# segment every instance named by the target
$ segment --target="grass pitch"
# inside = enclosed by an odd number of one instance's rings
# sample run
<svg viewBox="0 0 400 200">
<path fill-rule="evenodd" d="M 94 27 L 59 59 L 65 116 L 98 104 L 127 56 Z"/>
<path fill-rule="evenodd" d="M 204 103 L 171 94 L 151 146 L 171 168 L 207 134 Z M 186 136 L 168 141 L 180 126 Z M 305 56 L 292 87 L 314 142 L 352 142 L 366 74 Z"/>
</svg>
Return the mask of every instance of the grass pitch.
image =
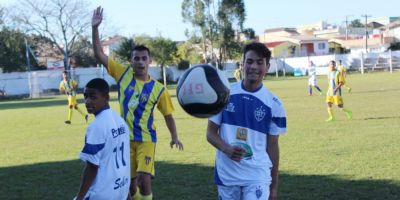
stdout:
<svg viewBox="0 0 400 200">
<path fill-rule="evenodd" d="M 344 113 L 335 107 L 336 122 L 326 123 L 327 114 L 324 95 L 307 96 L 307 78 L 266 78 L 265 85 L 282 99 L 286 109 L 288 122 L 288 133 L 280 137 L 280 151 L 281 155 L 279 189 L 279 199 L 307 200 L 312 199 L 347 199 L 400 199 L 400 118 L 400 73 L 391 74 L 387 73 L 377 73 L 349 75 L 347 80 L 352 89 L 352 93 L 344 93 L 345 107 L 353 111 L 353 120 L 347 120 Z M 43 99 L 4 101 L 0 102 L 0 199 L 72 199 L 78 191 L 83 165 L 77 158 L 83 144 L 86 125 L 82 116 L 74 112 L 71 126 L 63 123 L 67 115 L 66 96 L 57 96 Z M 176 111 L 174 115 L 180 138 L 186 147 L 183 152 L 168 147 L 170 137 L 162 117 L 157 111 L 155 116 L 159 140 L 156 153 L 156 177 L 153 183 L 154 199 L 182 199 L 199 200 L 217 199 L 216 188 L 213 182 L 214 149 L 206 140 L 205 133 L 207 120 L 190 117 L 179 106 L 173 96 Z M 326 76 L 318 76 L 318 83 L 323 90 L 327 88 Z M 114 92 L 111 106 L 114 110 L 120 111 Z M 169 91 L 174 96 L 175 91 Z M 80 106 L 84 109 L 82 102 Z"/>
</svg>

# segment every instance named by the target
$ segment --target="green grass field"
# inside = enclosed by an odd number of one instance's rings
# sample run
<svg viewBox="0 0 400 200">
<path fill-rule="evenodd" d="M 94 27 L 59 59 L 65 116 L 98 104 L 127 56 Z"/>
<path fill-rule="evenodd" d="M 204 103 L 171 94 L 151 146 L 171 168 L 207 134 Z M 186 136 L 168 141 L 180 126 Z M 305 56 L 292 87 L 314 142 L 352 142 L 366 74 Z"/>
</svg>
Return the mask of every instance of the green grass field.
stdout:
<svg viewBox="0 0 400 200">
<path fill-rule="evenodd" d="M 336 121 L 332 123 L 325 122 L 327 115 L 325 101 L 325 96 L 307 96 L 307 78 L 268 78 L 264 84 L 281 98 L 286 108 L 288 123 L 288 132 L 280 138 L 281 155 L 279 193 L 280 199 L 303 200 L 339 200 L 400 199 L 400 100 L 400 73 L 390 73 L 351 74 L 347 79 L 349 84 L 353 89 L 351 94 L 344 93 L 345 106 L 353 111 L 354 119 L 347 120 L 344 113 L 335 108 Z M 67 115 L 66 96 L 57 96 L 51 98 L 28 100 L 0 101 L 0 199 L 33 199 L 72 199 L 78 191 L 83 164 L 77 157 L 82 147 L 86 125 L 82 117 L 75 111 L 71 126 L 63 123 Z M 174 114 L 181 140 L 186 148 L 181 152 L 169 148 L 169 134 L 161 115 L 157 112 L 155 122 L 158 126 L 158 141 L 156 157 L 156 177 L 153 182 L 154 190 L 154 199 L 161 200 L 175 199 L 206 200 L 217 199 L 216 188 L 213 182 L 214 149 L 206 140 L 205 133 L 207 120 L 190 117 L 179 106 L 174 96 L 173 99 L 176 110 Z M 326 77 L 319 77 L 319 84 L 324 90 L 327 86 Z M 118 112 L 119 107 L 113 92 L 112 108 Z M 175 96 L 175 91 L 170 89 L 171 94 Z"/>
</svg>

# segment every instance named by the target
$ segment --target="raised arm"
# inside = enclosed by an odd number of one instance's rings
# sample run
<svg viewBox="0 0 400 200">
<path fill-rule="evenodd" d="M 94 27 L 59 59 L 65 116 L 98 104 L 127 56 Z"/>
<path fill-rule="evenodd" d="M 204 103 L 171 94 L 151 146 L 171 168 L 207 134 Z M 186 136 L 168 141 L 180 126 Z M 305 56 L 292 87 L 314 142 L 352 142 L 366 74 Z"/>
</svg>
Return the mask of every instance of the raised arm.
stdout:
<svg viewBox="0 0 400 200">
<path fill-rule="evenodd" d="M 98 28 L 102 21 L 103 17 L 103 9 L 99 6 L 95 11 L 94 9 L 92 20 L 92 35 L 93 49 L 95 56 L 99 62 L 105 66 L 108 70 L 108 56 L 105 54 L 104 53 L 101 45 Z"/>
</svg>

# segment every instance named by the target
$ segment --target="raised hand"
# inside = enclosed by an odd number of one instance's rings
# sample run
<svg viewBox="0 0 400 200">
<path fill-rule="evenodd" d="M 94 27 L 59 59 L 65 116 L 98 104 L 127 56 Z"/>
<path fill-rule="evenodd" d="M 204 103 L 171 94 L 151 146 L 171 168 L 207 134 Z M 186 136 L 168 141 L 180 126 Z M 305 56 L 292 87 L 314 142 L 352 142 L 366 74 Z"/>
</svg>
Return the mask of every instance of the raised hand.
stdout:
<svg viewBox="0 0 400 200">
<path fill-rule="evenodd" d="M 99 5 L 99 7 L 96 7 L 98 8 L 94 10 L 92 18 L 92 27 L 97 27 L 101 24 L 103 17 L 103 7 L 102 9 Z"/>
</svg>

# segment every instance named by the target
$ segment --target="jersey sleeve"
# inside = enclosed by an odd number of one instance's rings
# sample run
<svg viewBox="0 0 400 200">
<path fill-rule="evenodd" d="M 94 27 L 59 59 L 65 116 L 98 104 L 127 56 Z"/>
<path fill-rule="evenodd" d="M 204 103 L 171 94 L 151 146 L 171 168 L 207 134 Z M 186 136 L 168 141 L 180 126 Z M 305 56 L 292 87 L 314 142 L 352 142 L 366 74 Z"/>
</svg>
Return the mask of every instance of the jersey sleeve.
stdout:
<svg viewBox="0 0 400 200">
<path fill-rule="evenodd" d="M 222 124 L 221 123 L 222 117 L 222 112 L 224 111 L 221 111 L 221 112 L 213 116 L 209 117 L 209 120 L 218 125 Z"/>
<path fill-rule="evenodd" d="M 165 116 L 172 114 L 172 113 L 174 110 L 174 109 L 169 92 L 168 91 L 165 87 L 161 94 L 157 105 L 157 109 Z"/>
<path fill-rule="evenodd" d="M 89 126 L 86 133 L 84 146 L 80 154 L 80 159 L 84 161 L 89 162 L 95 165 L 99 165 L 100 163 L 100 158 L 105 146 L 105 136 L 101 130 L 96 130 L 94 126 Z"/>
<path fill-rule="evenodd" d="M 286 115 L 284 107 L 282 103 L 277 97 L 273 97 L 272 108 L 271 110 L 272 114 L 272 118 L 270 124 L 270 135 L 277 135 L 285 133 L 287 131 L 286 120 Z"/>
<path fill-rule="evenodd" d="M 59 90 L 64 91 L 65 90 L 64 85 L 62 80 L 59 85 Z"/>
<path fill-rule="evenodd" d="M 337 83 L 338 85 L 341 81 L 343 83 L 344 82 L 344 78 L 342 72 L 338 72 L 340 73 L 337 73 L 337 79 L 338 83 Z"/>
<path fill-rule="evenodd" d="M 78 85 L 76 81 L 75 80 L 71 80 L 71 84 L 72 88 L 74 88 Z"/>
<path fill-rule="evenodd" d="M 120 79 L 124 71 L 125 71 L 127 67 L 119 63 L 118 63 L 109 57 L 108 60 L 108 67 L 107 69 L 109 74 L 117 81 Z"/>
</svg>

